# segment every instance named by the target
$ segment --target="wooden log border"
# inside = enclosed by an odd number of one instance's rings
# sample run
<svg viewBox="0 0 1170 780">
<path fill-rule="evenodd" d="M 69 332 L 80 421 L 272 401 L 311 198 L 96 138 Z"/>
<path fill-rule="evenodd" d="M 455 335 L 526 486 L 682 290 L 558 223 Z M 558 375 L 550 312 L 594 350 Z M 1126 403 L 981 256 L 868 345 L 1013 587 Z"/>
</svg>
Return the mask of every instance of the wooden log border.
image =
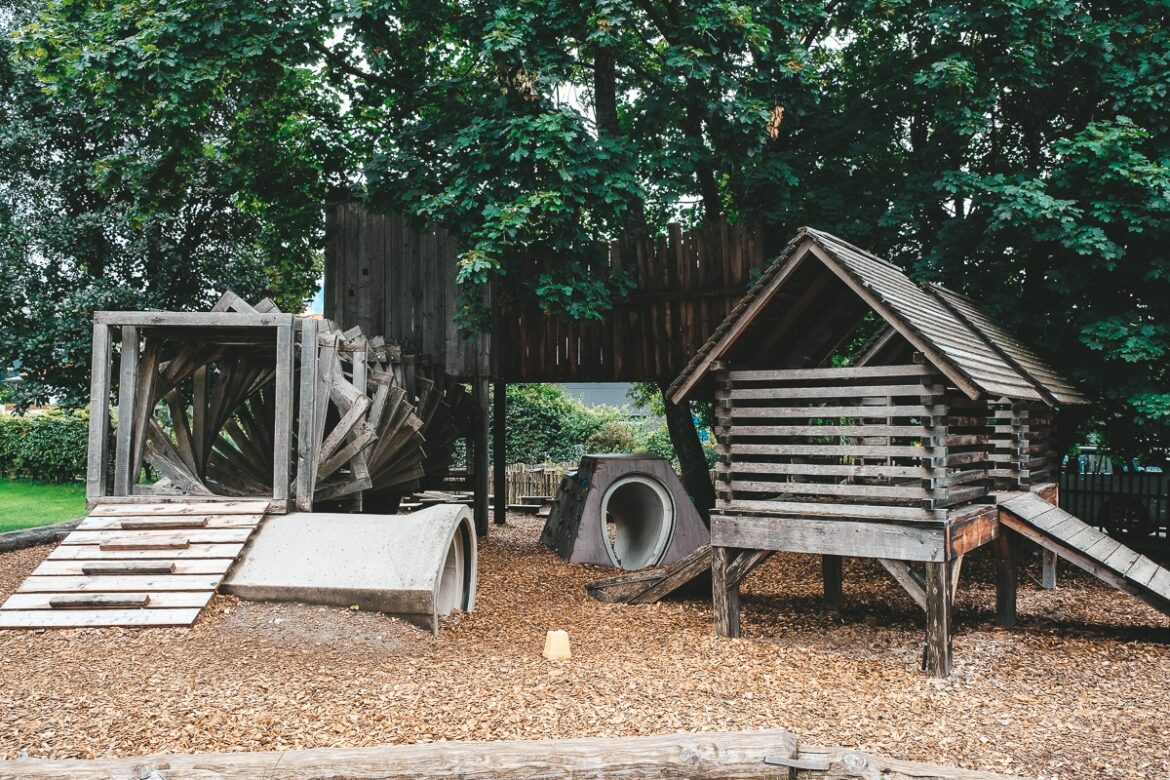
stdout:
<svg viewBox="0 0 1170 780">
<path fill-rule="evenodd" d="M 0 762 L 0 780 L 251 780 L 262 777 L 279 777 L 283 780 L 407 780 L 418 778 L 458 777 L 467 780 L 540 780 L 567 776 L 582 780 L 652 780 L 689 778 L 693 780 L 818 777 L 827 780 L 1013 780 L 1005 775 L 905 761 L 837 747 L 798 746 L 795 736 L 784 730 L 756 731 L 564 740 L 482 742 L 453 742 L 350 749 L 320 749 L 263 753 L 177 754 L 93 761 L 28 759 Z"/>
</svg>

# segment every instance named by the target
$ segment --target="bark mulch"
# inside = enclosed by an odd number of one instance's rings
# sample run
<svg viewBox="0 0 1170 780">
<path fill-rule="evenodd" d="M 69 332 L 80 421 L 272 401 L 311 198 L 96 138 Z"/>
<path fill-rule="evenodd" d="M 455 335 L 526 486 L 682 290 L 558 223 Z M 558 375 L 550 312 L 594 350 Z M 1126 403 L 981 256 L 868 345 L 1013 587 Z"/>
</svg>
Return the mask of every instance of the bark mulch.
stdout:
<svg viewBox="0 0 1170 780">
<path fill-rule="evenodd" d="M 1040 591 L 1035 561 L 1022 577 L 1019 628 L 1007 631 L 993 627 L 992 560 L 979 554 L 965 567 L 956 607 L 955 674 L 946 681 L 928 679 L 919 669 L 923 623 L 920 611 L 877 566 L 865 561 L 846 562 L 846 609 L 836 614 L 819 605 L 819 562 L 811 556 L 776 556 L 747 579 L 744 598 L 744 638 L 729 641 L 713 636 L 709 600 L 681 600 L 637 608 L 589 600 L 583 585 L 610 572 L 565 563 L 537 544 L 540 521 L 517 514 L 481 543 L 478 611 L 448 619 L 439 638 L 384 615 L 298 605 L 249 604 L 218 596 L 191 629 L 0 631 L 0 758 L 130 756 L 149 753 L 344 747 L 445 740 L 558 738 L 783 727 L 804 742 L 845 746 L 903 758 L 1046 778 L 1165 778 L 1170 771 L 1166 737 L 1170 712 L 1170 631 L 1167 619 L 1131 598 L 1063 568 L 1060 590 Z M 15 589 L 51 548 L 41 547 L 0 555 L 0 599 Z M 570 631 L 573 659 L 555 664 L 541 658 L 544 634 L 551 627 Z"/>
</svg>

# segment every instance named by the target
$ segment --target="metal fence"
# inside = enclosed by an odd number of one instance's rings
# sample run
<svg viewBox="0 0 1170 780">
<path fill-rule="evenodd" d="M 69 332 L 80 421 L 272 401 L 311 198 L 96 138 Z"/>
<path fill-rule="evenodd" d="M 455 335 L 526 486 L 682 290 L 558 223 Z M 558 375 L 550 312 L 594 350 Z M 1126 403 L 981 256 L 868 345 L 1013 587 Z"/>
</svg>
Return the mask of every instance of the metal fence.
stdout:
<svg viewBox="0 0 1170 780">
<path fill-rule="evenodd" d="M 1063 509 L 1110 534 L 1124 540 L 1132 547 L 1170 549 L 1170 474 L 1137 472 L 1108 474 L 1063 474 L 1060 481 L 1060 504 Z"/>
</svg>

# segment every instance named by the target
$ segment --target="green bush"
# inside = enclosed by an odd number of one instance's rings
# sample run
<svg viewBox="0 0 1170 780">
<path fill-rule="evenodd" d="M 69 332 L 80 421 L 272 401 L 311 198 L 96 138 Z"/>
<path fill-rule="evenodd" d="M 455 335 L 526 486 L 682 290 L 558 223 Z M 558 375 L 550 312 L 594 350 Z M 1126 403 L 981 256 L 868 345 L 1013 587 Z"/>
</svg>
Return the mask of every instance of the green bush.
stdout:
<svg viewBox="0 0 1170 780">
<path fill-rule="evenodd" d="M 620 409 L 609 407 L 587 407 L 568 396 L 563 387 L 552 384 L 508 385 L 506 401 L 506 427 L 507 461 L 513 463 L 567 462 L 578 460 L 583 453 L 599 448 L 609 452 L 618 443 L 620 435 L 615 430 L 624 423 L 624 413 Z"/>
<path fill-rule="evenodd" d="M 72 412 L 52 411 L 42 415 L 0 416 L 0 474 L 10 477 L 56 482 L 69 482 L 83 477 L 86 470 L 88 431 L 88 412 Z"/>
<path fill-rule="evenodd" d="M 613 420 L 604 423 L 590 438 L 586 445 L 589 453 L 629 453 L 634 452 L 636 447 L 635 435 L 629 420 Z"/>
</svg>

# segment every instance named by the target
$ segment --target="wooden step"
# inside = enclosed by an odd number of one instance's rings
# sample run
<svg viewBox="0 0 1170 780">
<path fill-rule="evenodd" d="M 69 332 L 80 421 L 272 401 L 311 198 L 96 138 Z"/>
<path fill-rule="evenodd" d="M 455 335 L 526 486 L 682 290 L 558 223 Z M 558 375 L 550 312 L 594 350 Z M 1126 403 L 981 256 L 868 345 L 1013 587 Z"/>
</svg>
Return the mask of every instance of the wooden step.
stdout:
<svg viewBox="0 0 1170 780">
<path fill-rule="evenodd" d="M 151 539 L 147 538 L 134 538 L 112 539 L 100 542 L 99 546 L 102 551 L 153 550 L 165 550 L 184 549 L 190 546 L 190 540 L 185 537 L 172 537 Z"/>
<path fill-rule="evenodd" d="M 123 561 L 121 562 L 88 562 L 81 565 L 81 574 L 90 576 L 103 575 L 111 576 L 126 575 L 170 575 L 175 573 L 176 566 L 174 562 L 160 561 Z"/>
</svg>

